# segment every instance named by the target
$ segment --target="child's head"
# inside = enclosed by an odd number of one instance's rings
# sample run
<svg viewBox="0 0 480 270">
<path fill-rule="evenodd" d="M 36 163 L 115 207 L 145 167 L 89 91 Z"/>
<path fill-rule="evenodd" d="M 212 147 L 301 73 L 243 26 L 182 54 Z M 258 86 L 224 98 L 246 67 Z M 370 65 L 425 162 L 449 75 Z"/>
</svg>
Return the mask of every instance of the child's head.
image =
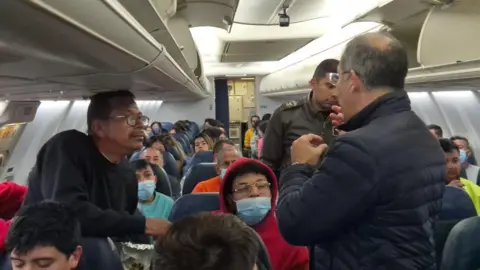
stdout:
<svg viewBox="0 0 480 270">
<path fill-rule="evenodd" d="M 259 239 L 255 232 L 234 215 L 217 215 L 206 213 L 198 215 L 187 217 L 172 224 L 165 236 L 158 240 L 157 245 L 157 255 L 154 270 L 189 270 L 193 269 L 200 270 L 239 270 L 256 269 L 256 259 L 259 249 Z"/>
<path fill-rule="evenodd" d="M 10 228 L 6 241 L 6 247 L 8 252 L 10 252 L 13 270 L 28 269 L 69 270 L 76 269 L 78 265 L 82 252 L 80 244 L 81 232 L 79 222 L 71 211 L 67 207 L 55 202 L 42 202 L 42 203 L 31 205 L 20 210 L 19 214 L 14 220 Z"/>
</svg>

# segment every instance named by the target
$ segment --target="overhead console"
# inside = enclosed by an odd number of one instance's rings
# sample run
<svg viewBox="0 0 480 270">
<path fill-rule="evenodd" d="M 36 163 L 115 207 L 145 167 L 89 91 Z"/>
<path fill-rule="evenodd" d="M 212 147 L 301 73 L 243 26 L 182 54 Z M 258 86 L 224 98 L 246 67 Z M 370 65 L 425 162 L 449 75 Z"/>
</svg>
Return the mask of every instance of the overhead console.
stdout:
<svg viewBox="0 0 480 270">
<path fill-rule="evenodd" d="M 175 60 L 167 49 L 146 30 L 143 24 L 139 23 L 136 17 L 118 2 L 109 0 L 89 1 L 88 5 L 81 1 L 43 0 L 28 0 L 23 1 L 0 1 L 0 99 L 18 100 L 61 99 L 76 99 L 89 96 L 95 92 L 116 89 L 130 89 L 141 99 L 183 100 L 205 97 L 209 94 L 192 70 L 176 62 L 187 61 L 180 52 Z M 161 23 L 156 27 L 165 27 Z"/>
<path fill-rule="evenodd" d="M 285 95 L 309 92 L 309 82 L 316 66 L 323 60 L 329 58 L 339 58 L 347 42 L 356 35 L 371 31 L 383 30 L 388 31 L 402 42 L 407 51 L 410 65 L 407 83 L 412 85 L 433 82 L 439 82 L 480 78 L 480 37 L 477 32 L 480 24 L 480 0 L 389 0 L 384 2 L 376 8 L 358 17 L 341 30 L 341 38 L 335 38 L 336 44 L 332 44 L 332 35 L 323 37 L 327 44 L 327 38 L 332 46 L 305 60 L 279 71 L 270 74 L 263 78 L 260 84 L 261 92 L 267 96 Z M 374 22 L 384 26 L 368 30 L 369 29 L 358 30 L 349 34 L 345 33 L 350 28 L 361 23 Z"/>
</svg>

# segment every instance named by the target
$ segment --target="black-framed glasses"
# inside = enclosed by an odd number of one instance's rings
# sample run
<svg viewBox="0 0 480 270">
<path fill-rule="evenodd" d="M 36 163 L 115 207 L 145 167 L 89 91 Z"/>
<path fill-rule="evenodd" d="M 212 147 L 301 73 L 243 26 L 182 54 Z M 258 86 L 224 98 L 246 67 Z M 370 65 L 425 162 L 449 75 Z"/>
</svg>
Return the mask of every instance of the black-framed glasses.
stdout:
<svg viewBox="0 0 480 270">
<path fill-rule="evenodd" d="M 123 118 L 125 119 L 127 124 L 130 126 L 134 127 L 138 125 L 138 121 L 139 122 L 144 126 L 146 126 L 148 125 L 150 120 L 149 117 L 142 115 L 136 115 L 133 114 L 129 115 L 123 115 L 115 116 L 112 118 L 118 119 Z"/>
<path fill-rule="evenodd" d="M 267 181 L 261 181 L 251 184 L 244 184 L 233 190 L 233 192 L 238 194 L 242 196 L 246 196 L 250 195 L 254 186 L 261 191 L 270 187 L 271 184 Z"/>
</svg>

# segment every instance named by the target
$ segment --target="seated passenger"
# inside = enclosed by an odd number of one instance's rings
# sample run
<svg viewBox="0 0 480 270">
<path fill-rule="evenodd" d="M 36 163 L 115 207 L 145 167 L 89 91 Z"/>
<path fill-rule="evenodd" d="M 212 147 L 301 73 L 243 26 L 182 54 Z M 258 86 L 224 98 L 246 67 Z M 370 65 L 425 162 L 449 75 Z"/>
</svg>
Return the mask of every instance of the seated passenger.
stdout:
<svg viewBox="0 0 480 270">
<path fill-rule="evenodd" d="M 165 132 L 163 129 L 162 124 L 159 122 L 153 122 L 150 126 L 151 131 L 153 135 L 160 135 Z"/>
<path fill-rule="evenodd" d="M 47 200 L 54 200 L 65 204 L 73 210 L 80 222 L 83 237 L 127 237 L 133 235 L 144 235 L 157 236 L 163 234 L 169 226 L 169 222 L 164 219 L 154 219 L 135 214 L 138 205 L 137 180 L 125 157 L 135 151 L 141 148 L 144 137 L 143 127 L 148 124 L 148 117 L 142 115 L 131 92 L 124 90 L 98 93 L 92 96 L 87 113 L 88 135 L 76 130 L 69 130 L 58 133 L 45 143 L 38 153 L 35 166 L 28 178 L 28 185 L 29 189 L 25 201 L 25 206 Z"/>
<path fill-rule="evenodd" d="M 479 167 L 471 163 L 475 163 L 475 158 L 471 149 L 469 141 L 466 137 L 459 136 L 455 136 L 450 139 L 456 144 L 460 151 L 460 162 L 462 166 L 462 176 L 467 179 L 479 185 L 480 183 L 480 167 Z"/>
<path fill-rule="evenodd" d="M 38 204 L 33 204 L 21 210 L 18 216 L 14 220 L 9 231 L 6 243 L 6 248 L 10 255 L 13 270 L 32 269 L 65 270 L 72 270 L 77 268 L 82 254 L 82 249 L 80 245 L 81 235 L 80 223 L 70 209 L 58 203 L 45 201 Z"/>
<path fill-rule="evenodd" d="M 10 224 L 9 220 L 14 217 L 15 213 L 19 210 L 22 204 L 27 191 L 27 188 L 12 182 L 5 182 L 0 184 L 0 255 L 4 250 L 4 244 L 8 231 Z"/>
<path fill-rule="evenodd" d="M 213 143 L 216 143 L 218 140 L 226 138 L 225 133 L 220 129 L 216 127 L 211 127 L 204 129 L 203 133 L 207 135 L 212 139 Z"/>
<path fill-rule="evenodd" d="M 192 193 L 207 192 L 219 192 L 220 190 L 222 180 L 229 166 L 241 157 L 241 155 L 236 148 L 229 147 L 224 149 L 223 149 L 215 156 L 216 162 L 216 169 L 218 176 L 199 183 L 196 185 Z"/>
<path fill-rule="evenodd" d="M 163 156 L 158 150 L 152 147 L 148 148 L 147 148 L 141 153 L 140 158 L 146 160 L 151 163 L 156 164 L 167 175 L 170 186 L 172 190 L 172 194 L 176 195 L 180 194 L 181 190 L 180 184 L 178 179 L 175 176 L 167 174 L 163 167 L 164 167 L 164 163 Z"/>
<path fill-rule="evenodd" d="M 480 187 L 468 180 L 460 177 L 461 166 L 460 159 L 459 149 L 451 140 L 447 139 L 440 139 L 440 144 L 445 153 L 447 165 L 447 175 L 446 184 L 451 186 L 455 186 L 464 189 L 472 200 L 478 215 L 480 215 Z"/>
<path fill-rule="evenodd" d="M 232 215 L 213 215 L 205 213 L 195 216 L 190 216 L 173 223 L 165 236 L 158 240 L 157 245 L 157 252 L 155 257 L 153 270 L 244 270 L 257 269 L 256 263 L 256 259 L 259 248 L 258 238 L 255 233 L 236 217 Z"/>
<path fill-rule="evenodd" d="M 212 127 L 218 127 L 218 121 L 214 119 L 210 118 L 206 118 L 204 122 L 203 129 L 209 128 Z"/>
<path fill-rule="evenodd" d="M 285 241 L 280 233 L 275 215 L 275 211 L 278 189 L 276 176 L 270 168 L 259 161 L 252 159 L 242 158 L 230 166 L 223 180 L 220 195 L 220 206 L 222 212 L 235 214 L 247 224 L 253 228 L 260 235 L 268 250 L 273 269 L 278 270 L 292 270 L 309 269 L 309 257 L 307 247 L 296 247 L 289 244 Z"/>
<path fill-rule="evenodd" d="M 138 206 L 140 210 L 147 218 L 151 218 L 166 219 L 170 214 L 171 210 L 173 206 L 173 200 L 169 197 L 165 195 L 155 191 L 157 179 L 150 165 L 146 160 L 141 159 L 132 162 L 131 165 L 135 169 L 136 175 L 138 182 L 138 196 L 139 202 Z"/>
<path fill-rule="evenodd" d="M 198 135 L 197 135 L 194 140 L 194 147 L 195 153 L 197 153 L 201 151 L 205 151 L 212 150 L 214 144 L 212 140 L 207 134 L 203 133 L 202 133 Z"/>
</svg>

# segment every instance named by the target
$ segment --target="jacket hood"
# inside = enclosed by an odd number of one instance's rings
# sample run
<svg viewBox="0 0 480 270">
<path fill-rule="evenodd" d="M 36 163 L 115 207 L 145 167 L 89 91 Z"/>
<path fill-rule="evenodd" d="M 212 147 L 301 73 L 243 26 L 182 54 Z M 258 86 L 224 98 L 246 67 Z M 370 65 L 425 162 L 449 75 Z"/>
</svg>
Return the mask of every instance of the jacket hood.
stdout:
<svg viewBox="0 0 480 270">
<path fill-rule="evenodd" d="M 278 194 L 278 186 L 277 179 L 273 171 L 266 165 L 258 160 L 246 158 L 241 158 L 233 163 L 228 169 L 222 181 L 220 190 L 219 194 L 220 200 L 220 211 L 224 213 L 232 213 L 228 208 L 228 203 L 227 199 L 231 192 L 233 181 L 237 171 L 241 170 L 247 166 L 252 165 L 256 165 L 264 171 L 264 174 L 271 185 L 271 191 L 272 195 L 271 200 L 271 209 L 266 218 L 273 215 L 276 207 L 276 203 Z"/>
<path fill-rule="evenodd" d="M 19 185 L 15 183 L 11 182 L 0 183 L 0 218 L 7 219 L 12 218 L 21 206 L 24 200 L 25 196 L 27 192 L 27 187 Z"/>
</svg>

